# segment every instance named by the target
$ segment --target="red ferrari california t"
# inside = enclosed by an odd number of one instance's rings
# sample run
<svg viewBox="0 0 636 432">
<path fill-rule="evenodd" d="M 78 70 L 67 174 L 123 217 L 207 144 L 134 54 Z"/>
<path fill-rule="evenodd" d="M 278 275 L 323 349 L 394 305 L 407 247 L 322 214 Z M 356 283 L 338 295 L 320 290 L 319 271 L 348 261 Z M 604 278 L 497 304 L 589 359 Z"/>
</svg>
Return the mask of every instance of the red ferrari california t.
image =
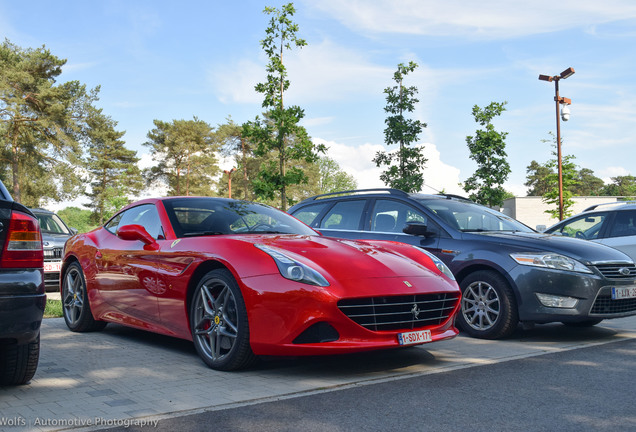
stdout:
<svg viewBox="0 0 636 432">
<path fill-rule="evenodd" d="M 288 214 L 261 204 L 221 198 L 189 197 L 170 197 L 143 200 L 124 207 L 103 226 L 87 233 L 74 236 L 66 243 L 61 274 L 61 287 L 64 320 L 71 331 L 95 331 L 112 322 L 193 341 L 199 355 L 209 367 L 220 370 L 233 370 L 248 366 L 260 355 L 306 355 L 331 354 L 406 346 L 452 338 L 458 334 L 453 322 L 459 305 L 460 291 L 450 271 L 439 259 L 419 248 L 394 242 L 341 240 L 324 237 Z"/>
</svg>

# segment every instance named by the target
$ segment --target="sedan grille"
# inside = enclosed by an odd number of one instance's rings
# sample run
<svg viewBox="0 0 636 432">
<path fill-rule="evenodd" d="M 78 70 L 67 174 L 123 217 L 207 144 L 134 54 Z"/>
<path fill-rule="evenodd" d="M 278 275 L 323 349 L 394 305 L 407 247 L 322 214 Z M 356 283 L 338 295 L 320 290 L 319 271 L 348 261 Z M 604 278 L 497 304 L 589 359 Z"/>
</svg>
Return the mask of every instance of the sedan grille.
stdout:
<svg viewBox="0 0 636 432">
<path fill-rule="evenodd" d="M 605 277 L 609 279 L 636 279 L 636 265 L 632 264 L 627 265 L 625 264 L 599 264 L 595 266 L 601 273 Z"/>
<path fill-rule="evenodd" d="M 611 288 L 604 288 L 597 297 L 589 314 L 612 315 L 616 315 L 620 316 L 632 312 L 636 311 L 636 298 L 630 298 L 614 300 L 611 297 Z"/>
<path fill-rule="evenodd" d="M 44 254 L 44 259 L 45 261 L 58 260 L 62 258 L 62 249 L 61 247 L 59 248 L 45 249 L 43 250 Z"/>
<path fill-rule="evenodd" d="M 425 294 L 398 296 L 362 298 L 339 300 L 338 305 L 339 309 L 353 321 L 366 328 L 373 331 L 392 330 L 406 330 L 439 325 L 449 318 L 459 301 L 459 293 L 439 293 L 435 294 Z"/>
</svg>

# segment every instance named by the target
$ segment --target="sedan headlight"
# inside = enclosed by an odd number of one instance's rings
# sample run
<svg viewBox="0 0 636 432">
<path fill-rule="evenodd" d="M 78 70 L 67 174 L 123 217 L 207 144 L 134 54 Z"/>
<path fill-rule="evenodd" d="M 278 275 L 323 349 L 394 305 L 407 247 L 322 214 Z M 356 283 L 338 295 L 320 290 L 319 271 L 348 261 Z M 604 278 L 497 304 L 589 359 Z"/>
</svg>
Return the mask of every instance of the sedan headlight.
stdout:
<svg viewBox="0 0 636 432">
<path fill-rule="evenodd" d="M 443 261 L 433 254 L 417 246 L 411 245 L 414 248 L 427 255 L 433 262 L 437 268 L 451 280 L 456 280 L 453 274 L 448 267 Z"/>
<path fill-rule="evenodd" d="M 295 260 L 289 257 L 281 251 L 262 244 L 255 244 L 255 246 L 271 256 L 274 260 L 278 268 L 281 275 L 285 278 L 294 281 L 312 285 L 324 287 L 329 286 L 328 282 L 320 273 L 306 265 Z"/>
<path fill-rule="evenodd" d="M 515 260 L 518 264 L 532 266 L 583 273 L 593 273 L 587 266 L 576 260 L 566 256 L 558 254 L 546 252 L 540 252 L 536 253 L 516 253 L 510 254 L 511 258 Z"/>
</svg>

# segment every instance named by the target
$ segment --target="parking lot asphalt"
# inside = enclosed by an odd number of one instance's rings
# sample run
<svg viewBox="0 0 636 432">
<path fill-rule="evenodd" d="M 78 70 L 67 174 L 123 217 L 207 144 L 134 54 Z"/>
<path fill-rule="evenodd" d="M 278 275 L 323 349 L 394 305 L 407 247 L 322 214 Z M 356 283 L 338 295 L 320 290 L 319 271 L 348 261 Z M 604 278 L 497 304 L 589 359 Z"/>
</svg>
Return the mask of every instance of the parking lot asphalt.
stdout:
<svg viewBox="0 0 636 432">
<path fill-rule="evenodd" d="M 542 355 L 636 338 L 636 317 L 607 320 L 595 327 L 586 329 L 566 327 L 559 324 L 538 326 L 528 330 L 519 329 L 510 339 L 495 341 L 472 339 L 461 335 L 453 340 L 403 349 L 341 356 L 298 358 L 266 358 L 250 370 L 235 372 L 219 372 L 207 368 L 197 355 L 191 342 L 171 338 L 111 324 L 103 331 L 95 333 L 73 333 L 67 330 L 63 318 L 45 319 L 42 326 L 40 363 L 35 377 L 28 386 L 0 387 L 0 431 L 32 430 L 41 431 L 74 429 L 81 430 L 95 430 L 115 426 L 138 425 L 152 425 L 154 421 L 201 412 L 224 409 L 400 379 Z"/>
</svg>

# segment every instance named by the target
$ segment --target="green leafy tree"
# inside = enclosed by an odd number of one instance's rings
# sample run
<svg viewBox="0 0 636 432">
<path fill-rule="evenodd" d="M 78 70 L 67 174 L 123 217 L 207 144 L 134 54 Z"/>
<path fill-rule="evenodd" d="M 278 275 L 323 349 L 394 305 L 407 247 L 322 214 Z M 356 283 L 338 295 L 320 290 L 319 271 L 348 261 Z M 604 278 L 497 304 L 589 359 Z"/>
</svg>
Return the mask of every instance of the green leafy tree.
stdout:
<svg viewBox="0 0 636 432">
<path fill-rule="evenodd" d="M 91 210 L 82 209 L 75 207 L 67 207 L 58 212 L 58 216 L 70 227 L 77 230 L 78 232 L 83 233 L 87 232 L 93 229 L 97 226 L 93 221 Z"/>
<path fill-rule="evenodd" d="M 322 145 L 314 145 L 304 128 L 298 124 L 304 116 L 304 110 L 297 106 L 284 107 L 284 95 L 290 86 L 283 60 L 284 50 L 291 50 L 292 46 L 300 48 L 306 45 L 306 41 L 298 37 L 298 25 L 292 22 L 291 18 L 296 11 L 291 2 L 279 8 L 265 7 L 264 13 L 272 16 L 266 31 L 266 37 L 261 41 L 261 45 L 269 60 L 267 67 L 267 81 L 256 85 L 255 90 L 265 96 L 262 105 L 267 111 L 263 120 L 257 116 L 254 121 L 246 122 L 242 129 L 242 136 L 254 145 L 253 152 L 258 157 L 263 157 L 269 154 L 274 155 L 277 160 L 268 160 L 262 163 L 258 177 L 253 180 L 254 190 L 258 198 L 273 200 L 278 195 L 280 199 L 280 207 L 283 211 L 294 201 L 288 197 L 288 188 L 292 185 L 305 183 L 307 178 L 304 172 L 292 163 L 303 160 L 309 163 L 316 162 L 319 153 L 327 149 Z"/>
<path fill-rule="evenodd" d="M 475 121 L 486 129 L 477 129 L 475 136 L 467 136 L 466 141 L 471 154 L 470 158 L 476 162 L 478 167 L 474 174 L 465 181 L 464 190 L 469 193 L 472 200 L 491 207 L 502 205 L 507 193 L 502 185 L 507 179 L 510 172 L 510 166 L 506 159 L 507 155 L 505 151 L 505 139 L 508 132 L 497 132 L 492 124 L 492 120 L 503 113 L 507 102 L 500 103 L 493 102 L 483 109 L 475 105 L 472 111 Z"/>
<path fill-rule="evenodd" d="M 418 120 L 406 118 L 404 114 L 414 112 L 415 104 L 420 101 L 415 97 L 418 91 L 415 86 L 407 87 L 403 84 L 404 77 L 417 68 L 417 64 L 411 61 L 408 65 L 399 64 L 393 78 L 397 85 L 392 87 L 387 87 L 384 91 L 387 103 L 384 109 L 388 116 L 385 120 L 386 127 L 384 131 L 386 146 L 399 144 L 399 150 L 390 152 L 378 151 L 373 161 L 377 167 L 388 167 L 380 176 L 381 180 L 388 186 L 410 192 L 417 192 L 421 190 L 424 182 L 423 171 L 427 160 L 424 156 L 424 148 L 420 146 L 414 146 L 418 139 L 419 135 L 426 124 Z"/>
<path fill-rule="evenodd" d="M 541 164 L 533 160 L 527 168 L 527 180 L 525 184 L 529 188 L 527 194 L 530 196 L 543 196 L 553 187 L 548 180 L 549 176 L 555 172 L 545 164 Z M 592 170 L 587 168 L 582 168 L 576 171 L 575 180 L 571 187 L 572 196 L 599 196 L 604 195 L 604 184 L 603 180 L 595 176 Z"/>
<path fill-rule="evenodd" d="M 527 173 L 525 186 L 529 188 L 527 191 L 527 196 L 543 196 L 549 189 L 549 185 L 547 179 L 551 172 L 550 169 L 543 164 L 539 163 L 533 159 L 526 169 L 526 173 Z"/>
<path fill-rule="evenodd" d="M 343 171 L 338 163 L 334 160 L 326 156 L 320 158 L 318 162 L 319 174 L 319 193 L 329 193 L 341 191 L 352 190 L 357 189 L 357 182 L 353 176 Z"/>
<path fill-rule="evenodd" d="M 95 220 L 101 225 L 117 210 L 128 202 L 127 196 L 138 193 L 143 186 L 141 172 L 137 165 L 139 159 L 134 151 L 125 148 L 125 143 L 122 139 L 125 132 L 115 130 L 117 123 L 109 117 L 103 114 L 101 110 L 93 109 L 87 122 L 89 127 L 87 133 L 88 160 L 86 164 L 90 177 L 91 191 L 86 194 L 91 200 L 88 207 L 93 209 Z"/>
<path fill-rule="evenodd" d="M 194 117 L 194 120 L 174 120 L 169 123 L 158 120 L 154 121 L 155 127 L 147 135 L 148 141 L 143 144 L 150 148 L 153 159 L 159 163 L 144 172 L 147 183 L 163 182 L 168 185 L 170 195 L 195 195 L 208 196 L 212 195 L 212 187 L 219 172 L 218 163 L 215 154 L 218 148 L 212 127 L 205 122 Z"/>
<path fill-rule="evenodd" d="M 586 168 L 581 168 L 577 173 L 576 184 L 572 188 L 572 192 L 574 196 L 599 196 L 603 194 L 604 183 L 602 179 L 595 176 L 593 170 Z"/>
<path fill-rule="evenodd" d="M 229 116 L 225 124 L 218 125 L 215 136 L 222 155 L 233 157 L 235 162 L 235 170 L 232 174 L 233 197 L 239 197 L 246 200 L 252 200 L 254 195 L 251 179 L 257 178 L 262 159 L 255 156 L 253 152 L 252 146 L 248 139 L 244 138 L 242 134 L 242 126 L 237 124 Z M 228 175 L 226 172 L 219 183 L 218 195 L 227 195 Z"/>
<path fill-rule="evenodd" d="M 607 185 L 603 189 L 603 194 L 609 196 L 617 196 L 632 197 L 636 196 L 636 177 L 629 175 L 624 176 L 611 177 L 612 183 Z"/>
<path fill-rule="evenodd" d="M 550 173 L 546 178 L 548 189 L 543 195 L 543 200 L 545 203 L 555 205 L 555 208 L 544 211 L 556 219 L 560 219 L 559 203 L 558 157 L 556 137 L 551 133 L 554 150 L 552 152 L 554 158 L 548 161 L 545 166 L 549 169 Z M 574 187 L 578 184 L 578 173 L 576 164 L 574 162 L 576 156 L 570 155 L 562 156 L 561 170 L 562 172 L 563 206 L 563 216 L 567 217 L 573 214 L 571 208 L 575 202 L 572 199 Z M 550 142 L 550 140 L 541 140 L 544 142 Z"/>
<path fill-rule="evenodd" d="M 71 199 L 79 195 L 83 190 L 81 178 L 76 167 L 81 164 L 81 138 L 86 129 L 85 121 L 87 110 L 97 98 L 99 87 L 87 92 L 85 86 L 76 81 L 56 84 L 66 61 L 55 56 L 43 46 L 37 49 L 23 49 L 5 40 L 0 49 L 0 130 L 2 134 L 0 155 L 5 166 L 4 175 L 16 200 L 30 206 L 42 205 L 43 197 L 53 200 Z"/>
</svg>

